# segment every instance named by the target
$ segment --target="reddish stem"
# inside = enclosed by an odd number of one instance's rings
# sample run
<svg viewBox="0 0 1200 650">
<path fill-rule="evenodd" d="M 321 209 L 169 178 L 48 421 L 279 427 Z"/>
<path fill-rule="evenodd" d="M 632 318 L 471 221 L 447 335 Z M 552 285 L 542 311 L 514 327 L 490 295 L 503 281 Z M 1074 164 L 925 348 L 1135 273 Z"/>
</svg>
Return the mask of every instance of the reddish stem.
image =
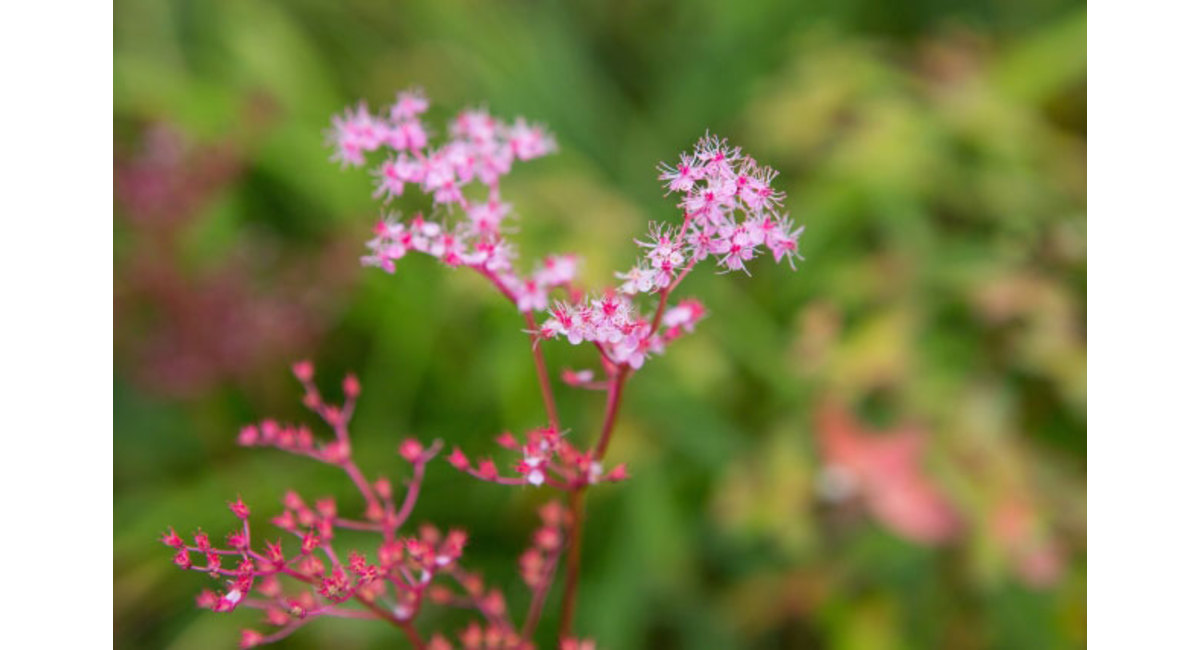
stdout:
<svg viewBox="0 0 1200 650">
<path fill-rule="evenodd" d="M 400 626 L 404 631 L 415 650 L 424 650 L 424 644 L 411 622 L 403 622 Z"/>
<path fill-rule="evenodd" d="M 375 614 L 375 616 L 405 631 L 408 638 L 415 650 L 424 650 L 425 646 L 419 635 L 410 621 L 401 621 L 374 602 L 356 593 L 352 597 L 362 605 Z M 316 580 L 302 573 L 288 569 L 284 569 L 280 572 L 311 585 L 316 585 Z"/>
<path fill-rule="evenodd" d="M 531 312 L 523 312 L 523 314 L 528 330 L 540 388 L 542 397 L 549 422 L 556 431 L 560 429 L 560 423 L 542 351 L 539 345 L 538 328 Z M 471 266 L 478 272 L 486 278 L 512 303 L 517 304 L 517 298 L 499 279 L 492 271 L 482 266 Z"/>
<path fill-rule="evenodd" d="M 524 316 L 529 329 L 533 355 L 542 397 L 550 423 L 554 430 L 560 430 L 560 424 L 546 366 L 543 353 L 539 343 L 536 323 L 531 312 L 525 312 Z"/>
<path fill-rule="evenodd" d="M 407 521 L 415 506 L 424 477 L 426 465 L 435 457 L 442 447 L 441 439 L 434 441 L 413 464 L 413 476 L 409 483 L 405 498 L 394 518 L 389 515 L 389 522 L 386 529 L 388 542 L 393 539 L 397 530 Z"/>
<path fill-rule="evenodd" d="M 349 459 L 344 462 L 339 464 L 347 474 L 362 494 L 368 505 L 368 511 L 380 511 L 381 507 L 376 496 L 362 472 L 352 460 Z"/>
<path fill-rule="evenodd" d="M 585 506 L 585 494 L 588 484 L 585 482 L 578 485 L 571 494 L 571 526 L 565 588 L 559 635 L 561 640 L 571 636 L 581 560 Z M 624 385 L 630 371 L 630 367 L 622 364 L 611 377 L 607 398 L 603 427 L 593 456 L 596 461 L 602 460 L 610 440 L 620 408 Z"/>
<path fill-rule="evenodd" d="M 630 368 L 626 365 L 621 365 L 611 380 L 607 398 L 605 417 L 601 434 L 594 453 L 594 460 L 598 461 L 602 460 L 605 454 L 615 426 L 615 422 L 620 408 L 624 385 L 627 379 Z"/>
<path fill-rule="evenodd" d="M 522 639 L 529 640 L 537 626 L 544 607 L 545 601 L 553 584 L 558 563 L 562 553 L 561 547 L 554 555 L 544 575 L 535 592 L 527 613 L 525 621 L 522 627 Z"/>
<path fill-rule="evenodd" d="M 560 642 L 572 636 L 573 619 L 581 559 L 582 533 L 584 510 L 584 502 L 583 495 L 585 487 L 581 486 L 571 493 L 571 526 L 568 557 L 562 609 L 562 614 L 560 618 L 559 635 Z"/>
</svg>

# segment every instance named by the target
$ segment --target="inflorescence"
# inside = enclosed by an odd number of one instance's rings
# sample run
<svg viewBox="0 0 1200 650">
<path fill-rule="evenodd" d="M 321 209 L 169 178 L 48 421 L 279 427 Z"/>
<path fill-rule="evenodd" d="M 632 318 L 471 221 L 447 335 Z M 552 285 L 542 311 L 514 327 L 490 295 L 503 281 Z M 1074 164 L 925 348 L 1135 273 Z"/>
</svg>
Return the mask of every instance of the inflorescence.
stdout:
<svg viewBox="0 0 1200 650">
<path fill-rule="evenodd" d="M 381 619 L 403 630 L 415 649 L 446 650 L 456 646 L 439 633 L 426 640 L 412 623 L 426 602 L 475 610 L 481 619 L 456 635 L 462 649 L 528 649 L 561 559 L 567 561 L 559 644 L 565 650 L 593 650 L 594 642 L 574 637 L 571 627 L 580 558 L 584 494 L 591 485 L 627 480 L 625 464 L 607 468 L 603 463 L 628 376 L 707 316 L 705 307 L 693 298 L 671 301 L 676 288 L 698 263 L 712 258 L 720 271 L 748 271 L 745 263 L 766 252 L 777 262 L 800 260 L 796 243 L 801 232 L 781 210 L 784 195 L 771 187 L 776 173 L 715 136 L 705 136 L 675 164 L 659 167 L 668 194 L 679 196 L 680 224 L 652 224 L 646 237 L 635 241 L 641 256 L 629 271 L 614 274 L 617 284 L 592 293 L 576 285 L 577 257 L 568 254 L 547 256 L 523 274 L 515 265 L 517 250 L 508 236 L 515 214 L 502 197 L 500 182 L 517 161 L 529 161 L 555 151 L 555 140 L 541 127 L 519 118 L 508 124 L 481 110 L 464 110 L 451 121 L 444 141 L 435 147 L 423 117 L 430 104 L 420 91 L 407 91 L 380 115 L 360 105 L 335 118 L 329 137 L 336 161 L 357 168 L 382 151 L 374 171 L 377 197 L 389 202 L 413 186 L 431 199 L 431 212 L 406 219 L 389 212 L 377 223 L 362 263 L 391 272 L 410 251 L 430 255 L 451 267 L 467 267 L 487 279 L 524 316 L 548 423 L 519 436 L 503 432 L 496 442 L 514 455 L 504 470 L 488 457 L 472 460 L 456 445 L 446 459 L 454 468 L 488 482 L 561 490 L 571 506 L 551 499 L 540 510 L 542 524 L 517 562 L 521 577 L 533 593 L 523 624 L 515 625 L 502 594 L 459 565 L 468 534 L 424 525 L 411 532 L 407 526 L 428 465 L 440 452 L 441 441 L 426 445 L 413 437 L 400 443 L 397 452 L 413 472 L 401 496 L 386 477 L 369 481 L 354 461 L 348 427 L 361 389 L 353 375 L 344 378 L 342 404 L 327 403 L 315 387 L 311 362 L 297 363 L 292 370 L 304 389 L 303 403 L 326 424 L 333 436 L 318 437 L 308 427 L 267 420 L 242 428 L 237 439 L 241 445 L 274 447 L 342 469 L 362 497 L 361 507 L 348 514 L 329 496 L 310 502 L 295 492 L 285 494 L 282 513 L 270 520 L 283 536 L 255 547 L 252 543 L 249 508 L 239 499 L 229 505 L 239 524 L 220 546 L 200 531 L 188 542 L 172 530 L 162 537 L 180 568 L 206 573 L 224 582 L 223 590 L 202 592 L 198 604 L 221 613 L 244 607 L 261 610 L 270 631 L 243 631 L 243 648 L 282 639 L 317 616 Z M 607 391 L 605 414 L 594 445 L 570 439 L 559 420 L 540 343 L 561 337 L 574 346 L 589 342 L 597 350 L 600 370 L 562 370 L 561 380 L 570 387 Z M 339 530 L 379 534 L 373 557 L 353 549 L 343 556 L 333 545 Z"/>
</svg>

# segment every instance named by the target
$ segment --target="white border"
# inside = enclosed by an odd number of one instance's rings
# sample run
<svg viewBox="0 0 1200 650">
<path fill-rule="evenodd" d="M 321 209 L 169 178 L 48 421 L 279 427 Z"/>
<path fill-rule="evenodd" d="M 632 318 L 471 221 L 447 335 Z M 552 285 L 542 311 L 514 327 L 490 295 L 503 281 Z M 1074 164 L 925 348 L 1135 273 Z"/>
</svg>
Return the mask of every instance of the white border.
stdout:
<svg viewBox="0 0 1200 650">
<path fill-rule="evenodd" d="M 1198 255 L 1200 206 L 1195 194 L 1200 182 L 1200 117 L 1196 65 L 1199 61 L 1196 6 L 1186 3 L 1109 4 L 1093 12 L 1088 105 L 1092 108 L 1088 162 L 1091 252 L 1088 303 L 1092 358 L 1089 366 L 1090 476 L 1090 522 L 1089 641 L 1095 648 L 1200 648 L 1200 631 L 1196 626 L 1200 572 L 1200 509 L 1196 504 L 1200 474 L 1200 320 Z"/>
<path fill-rule="evenodd" d="M 5 640 L 11 646 L 100 647 L 111 622 L 112 501 L 106 494 L 112 487 L 112 238 L 112 85 L 113 6 L 101 1 L 65 3 L 22 2 L 6 4 L 0 24 L 0 70 L 4 84 L 0 115 L 3 131 L 0 256 L 4 335 L 4 418 L 2 492 L 4 532 L 0 537 L 8 588 Z"/>
</svg>

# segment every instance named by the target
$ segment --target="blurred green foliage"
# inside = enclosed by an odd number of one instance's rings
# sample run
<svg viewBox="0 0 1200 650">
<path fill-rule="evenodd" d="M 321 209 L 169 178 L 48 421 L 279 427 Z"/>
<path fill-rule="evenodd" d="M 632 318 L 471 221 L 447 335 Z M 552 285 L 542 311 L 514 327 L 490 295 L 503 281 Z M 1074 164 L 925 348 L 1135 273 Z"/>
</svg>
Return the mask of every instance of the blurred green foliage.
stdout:
<svg viewBox="0 0 1200 650">
<path fill-rule="evenodd" d="M 697 272 L 684 287 L 712 309 L 698 331 L 634 377 L 610 457 L 630 462 L 633 481 L 591 494 L 578 627 L 606 648 L 1063 648 L 1084 646 L 1086 609 L 1086 12 L 1079 1 L 627 2 L 119 0 L 115 12 L 114 93 L 118 184 L 152 128 L 168 128 L 193 153 L 224 146 L 238 162 L 165 246 L 118 199 L 116 227 L 117 358 L 115 400 L 114 638 L 118 648 L 230 648 L 254 614 L 213 615 L 192 605 L 206 577 L 178 572 L 156 537 L 170 525 L 219 533 L 231 524 L 223 503 L 241 493 L 263 530 L 285 488 L 350 499 L 349 485 L 331 469 L 269 451 L 235 448 L 237 426 L 260 417 L 305 418 L 286 364 L 311 355 L 331 391 L 343 372 L 358 372 L 365 391 L 352 431 L 367 473 L 402 472 L 393 446 L 405 434 L 450 441 L 473 453 L 490 453 L 491 436 L 540 424 L 541 407 L 521 323 L 477 278 L 409 257 L 394 276 L 356 267 L 356 252 L 377 212 L 367 174 L 338 171 L 321 140 L 331 114 L 361 98 L 379 106 L 407 85 L 422 85 L 435 103 L 434 125 L 462 105 L 477 105 L 548 124 L 562 152 L 514 171 L 505 191 L 521 215 L 520 245 L 529 258 L 553 251 L 579 251 L 593 285 L 631 263 L 646 222 L 674 217 L 653 170 L 712 129 L 776 168 L 793 216 L 807 226 L 798 273 L 757 262 L 753 278 Z M 845 403 L 877 428 L 918 421 L 931 441 L 924 464 L 968 522 L 962 537 L 936 549 L 907 542 L 862 513 L 822 501 L 815 410 L 828 399 Z M 234 342 L 249 335 L 228 317 L 289 286 L 288 300 L 307 300 L 305 332 L 263 356 L 244 352 L 186 387 L 169 392 L 143 372 L 143 344 L 173 327 L 163 302 L 190 303 L 216 274 L 250 297 L 192 313 L 201 328 Z M 528 599 L 514 568 L 544 493 L 479 484 L 438 463 L 431 471 L 416 517 L 473 533 L 465 561 L 503 587 L 519 613 Z M 1028 505 L 1040 535 L 1053 540 L 1065 567 L 1049 587 L 1027 587 L 989 522 L 1010 497 Z M 318 621 L 282 644 L 287 647 L 394 648 L 394 629 L 355 621 Z M 593 436 L 602 398 L 556 386 L 565 423 L 582 436 Z M 136 289 L 164 271 L 140 265 L 157 248 L 182 281 L 156 292 Z M 586 365 L 586 350 L 547 346 L 551 367 Z M 419 623 L 430 631 L 458 618 L 433 613 Z M 543 641 L 556 625 L 555 590 Z"/>
</svg>

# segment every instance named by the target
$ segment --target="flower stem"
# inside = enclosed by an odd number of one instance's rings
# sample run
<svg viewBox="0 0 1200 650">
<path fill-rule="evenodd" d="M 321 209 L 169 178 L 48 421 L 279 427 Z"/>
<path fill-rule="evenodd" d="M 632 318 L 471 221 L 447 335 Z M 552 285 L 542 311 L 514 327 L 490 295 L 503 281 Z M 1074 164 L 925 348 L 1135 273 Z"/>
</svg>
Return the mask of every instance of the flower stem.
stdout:
<svg viewBox="0 0 1200 650">
<path fill-rule="evenodd" d="M 598 461 L 602 460 L 606 452 L 620 407 L 623 394 L 623 388 L 629 372 L 629 366 L 621 365 L 611 380 L 607 399 L 605 417 L 601 434 L 594 453 L 594 460 Z"/>
<path fill-rule="evenodd" d="M 531 312 L 525 312 L 524 316 L 529 329 L 533 355 L 542 397 L 550 424 L 557 432 L 560 428 L 560 424 L 544 358 L 541 347 L 538 343 L 537 326 Z"/>
<path fill-rule="evenodd" d="M 559 634 L 560 642 L 572 636 L 573 619 L 581 558 L 582 534 L 584 511 L 584 493 L 585 487 L 581 486 L 572 492 L 570 508 L 571 514 L 571 524 L 568 557 L 562 611 L 560 619 Z"/>
<path fill-rule="evenodd" d="M 549 567 L 544 573 L 542 581 L 538 586 L 528 610 L 525 621 L 522 627 L 522 639 L 529 641 L 539 622 L 545 603 L 546 599 L 553 584 L 556 571 L 562 552 L 561 547 L 554 555 Z"/>
<path fill-rule="evenodd" d="M 588 486 L 586 482 L 577 486 L 570 496 L 571 524 L 563 606 L 559 632 L 560 641 L 571 636 L 581 560 L 585 511 L 585 493 Z M 628 377 L 629 367 L 622 364 L 611 377 L 607 398 L 605 415 L 601 434 L 592 457 L 597 461 L 602 460 L 610 440 L 620 408 L 624 385 Z"/>
</svg>

